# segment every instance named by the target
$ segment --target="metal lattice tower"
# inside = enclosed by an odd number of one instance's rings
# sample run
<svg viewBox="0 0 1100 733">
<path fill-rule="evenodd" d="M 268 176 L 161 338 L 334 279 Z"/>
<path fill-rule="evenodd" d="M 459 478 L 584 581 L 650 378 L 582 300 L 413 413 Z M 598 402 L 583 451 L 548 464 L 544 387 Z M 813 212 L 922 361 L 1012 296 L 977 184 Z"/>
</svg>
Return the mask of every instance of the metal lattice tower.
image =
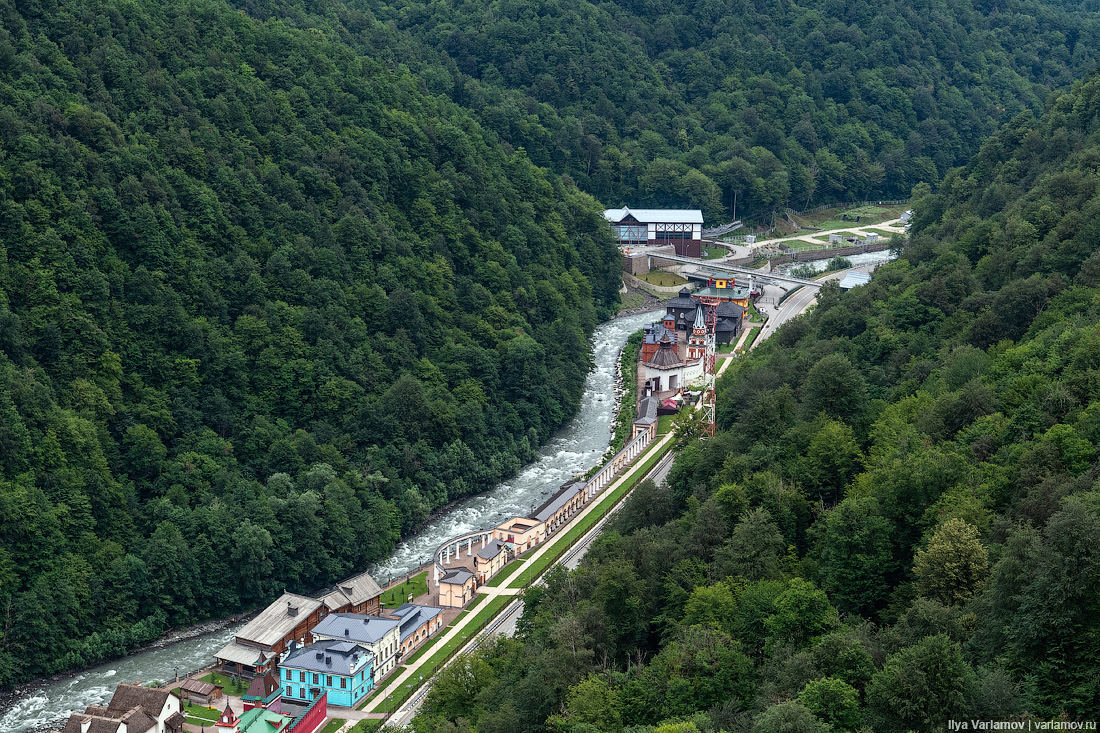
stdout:
<svg viewBox="0 0 1100 733">
<path fill-rule="evenodd" d="M 702 297 L 701 301 L 704 306 L 706 329 L 704 368 L 705 383 L 702 399 L 702 409 L 705 426 L 704 430 L 706 435 L 714 436 L 716 427 L 716 402 L 715 383 L 716 361 L 716 333 L 717 307 L 721 300 L 713 297 Z"/>
</svg>

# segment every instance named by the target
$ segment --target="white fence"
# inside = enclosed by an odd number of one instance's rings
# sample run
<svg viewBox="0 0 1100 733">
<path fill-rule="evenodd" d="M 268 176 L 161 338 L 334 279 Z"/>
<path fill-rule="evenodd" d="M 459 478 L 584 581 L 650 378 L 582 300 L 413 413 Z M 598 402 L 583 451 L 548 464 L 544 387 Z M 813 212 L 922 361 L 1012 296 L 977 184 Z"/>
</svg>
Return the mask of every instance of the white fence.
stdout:
<svg viewBox="0 0 1100 733">
<path fill-rule="evenodd" d="M 618 453 L 606 462 L 599 472 L 586 482 L 583 490 L 585 495 L 584 502 L 586 504 L 610 483 L 644 451 L 651 441 L 650 431 L 644 431 L 626 444 Z M 436 583 L 447 571 L 447 566 L 463 557 L 463 547 L 467 558 L 493 538 L 495 528 L 487 528 L 474 531 L 450 538 L 437 547 L 433 555 L 434 572 Z"/>
</svg>

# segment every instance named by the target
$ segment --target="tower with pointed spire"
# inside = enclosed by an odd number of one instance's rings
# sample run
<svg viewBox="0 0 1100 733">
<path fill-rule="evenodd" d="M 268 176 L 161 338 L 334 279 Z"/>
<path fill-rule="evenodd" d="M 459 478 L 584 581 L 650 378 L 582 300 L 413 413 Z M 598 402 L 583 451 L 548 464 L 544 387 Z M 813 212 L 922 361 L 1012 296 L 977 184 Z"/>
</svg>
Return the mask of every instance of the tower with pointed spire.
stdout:
<svg viewBox="0 0 1100 733">
<path fill-rule="evenodd" d="M 697 308 L 691 335 L 688 341 L 688 360 L 702 359 L 706 352 L 706 322 L 704 310 L 705 306 L 701 304 Z"/>
<path fill-rule="evenodd" d="M 228 701 L 227 700 L 225 708 L 218 720 L 214 723 L 218 733 L 235 733 L 238 729 L 238 720 Z"/>
</svg>

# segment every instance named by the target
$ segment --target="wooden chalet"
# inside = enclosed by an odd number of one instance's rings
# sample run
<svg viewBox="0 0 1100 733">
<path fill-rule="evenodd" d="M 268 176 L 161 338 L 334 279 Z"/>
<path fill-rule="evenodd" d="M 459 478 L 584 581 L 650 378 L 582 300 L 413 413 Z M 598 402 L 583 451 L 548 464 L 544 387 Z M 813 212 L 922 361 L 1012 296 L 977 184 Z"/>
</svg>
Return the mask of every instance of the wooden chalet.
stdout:
<svg viewBox="0 0 1100 733">
<path fill-rule="evenodd" d="M 213 701 L 222 697 L 224 690 L 222 686 L 211 683 L 189 678 L 180 686 L 180 694 L 183 699 L 198 704 L 208 705 Z"/>
<path fill-rule="evenodd" d="M 323 601 L 285 592 L 281 597 L 270 605 L 238 632 L 234 640 L 215 655 L 222 673 L 248 678 L 261 676 L 276 667 L 278 655 L 286 651 L 291 640 L 305 645 L 313 641 L 310 631 L 329 612 Z"/>
<path fill-rule="evenodd" d="M 380 587 L 368 573 L 362 573 L 339 583 L 336 588 L 322 596 L 320 600 L 325 606 L 329 613 L 355 613 L 369 615 L 382 615 L 380 599 L 382 592 Z"/>
</svg>

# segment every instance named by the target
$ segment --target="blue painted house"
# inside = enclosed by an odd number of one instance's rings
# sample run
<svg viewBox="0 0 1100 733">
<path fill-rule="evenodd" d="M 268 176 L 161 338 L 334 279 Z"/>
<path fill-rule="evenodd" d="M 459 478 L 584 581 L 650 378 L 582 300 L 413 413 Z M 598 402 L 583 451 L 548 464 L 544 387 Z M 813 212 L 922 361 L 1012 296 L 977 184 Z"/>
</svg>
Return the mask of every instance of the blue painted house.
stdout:
<svg viewBox="0 0 1100 733">
<path fill-rule="evenodd" d="M 300 704 L 308 704 L 326 692 L 329 704 L 350 707 L 355 707 L 374 687 L 374 655 L 364 647 L 351 641 L 335 640 L 321 640 L 289 652 L 280 664 L 280 682 L 285 700 Z"/>
</svg>

